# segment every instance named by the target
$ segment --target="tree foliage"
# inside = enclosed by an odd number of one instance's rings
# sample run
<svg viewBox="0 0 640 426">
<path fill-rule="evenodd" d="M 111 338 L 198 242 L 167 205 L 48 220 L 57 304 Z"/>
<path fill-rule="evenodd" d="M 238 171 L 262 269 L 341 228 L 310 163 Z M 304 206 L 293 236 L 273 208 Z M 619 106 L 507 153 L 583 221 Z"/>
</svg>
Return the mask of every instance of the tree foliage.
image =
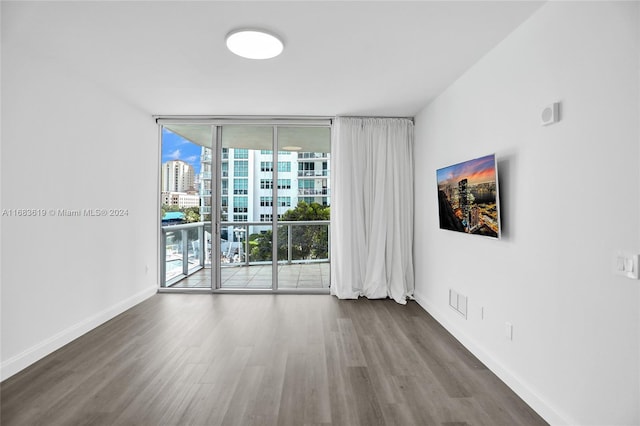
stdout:
<svg viewBox="0 0 640 426">
<path fill-rule="evenodd" d="M 250 251 L 250 261 L 272 261 L 272 240 L 273 234 L 271 229 L 260 233 L 250 235 L 249 239 Z M 280 248 L 279 250 L 279 258 L 280 256 Z"/>
<path fill-rule="evenodd" d="M 288 260 L 289 229 L 291 230 L 292 260 L 317 259 L 328 259 L 328 228 L 327 224 L 309 225 L 282 224 L 278 228 L 278 260 Z M 295 208 L 284 213 L 279 221 L 313 221 L 330 219 L 330 208 L 316 203 L 307 203 L 301 200 Z M 249 257 L 253 261 L 267 261 L 272 260 L 272 230 L 257 234 L 251 234 L 250 239 L 251 252 Z"/>
<path fill-rule="evenodd" d="M 308 204 L 301 200 L 296 207 L 285 212 L 282 216 L 281 221 L 301 221 L 324 220 L 330 220 L 330 206 L 323 206 L 315 202 Z"/>
<path fill-rule="evenodd" d="M 200 221 L 200 211 L 199 207 L 190 207 L 182 210 L 185 214 L 185 222 L 189 223 L 198 222 Z"/>
</svg>

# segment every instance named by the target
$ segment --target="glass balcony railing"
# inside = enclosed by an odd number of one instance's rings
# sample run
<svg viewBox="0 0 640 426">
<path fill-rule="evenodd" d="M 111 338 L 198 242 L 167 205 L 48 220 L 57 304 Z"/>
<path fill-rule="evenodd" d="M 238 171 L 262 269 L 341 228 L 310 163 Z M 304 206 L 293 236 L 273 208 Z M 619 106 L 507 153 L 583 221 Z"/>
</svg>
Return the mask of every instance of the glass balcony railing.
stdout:
<svg viewBox="0 0 640 426">
<path fill-rule="evenodd" d="M 298 153 L 298 159 L 324 159 L 328 158 L 328 153 L 316 152 L 301 152 L 303 153 Z"/>
<path fill-rule="evenodd" d="M 325 177 L 329 176 L 329 170 L 298 170 L 298 177 Z"/>
<path fill-rule="evenodd" d="M 326 262 L 330 262 L 330 221 L 278 221 L 278 263 L 290 264 L 295 263 Z"/>
<path fill-rule="evenodd" d="M 162 227 L 161 256 L 161 287 L 169 287 L 184 278 L 211 264 L 211 225 L 203 222 L 166 226 Z"/>
<path fill-rule="evenodd" d="M 161 287 L 171 287 L 203 268 L 211 266 L 212 256 L 212 246 L 211 223 L 198 222 L 162 227 L 161 256 L 162 261 L 161 280 Z M 326 221 L 279 221 L 277 229 L 277 263 L 282 264 L 330 263 L 330 221 Z M 272 224 L 267 222 L 221 222 L 222 235 L 229 239 L 221 238 L 220 243 L 221 264 L 228 266 L 246 266 L 272 264 L 273 251 Z M 229 256 L 228 260 L 223 258 Z"/>
<path fill-rule="evenodd" d="M 298 190 L 298 195 L 313 195 L 330 196 L 330 190 L 328 189 L 315 189 L 305 188 L 301 188 L 299 189 Z"/>
<path fill-rule="evenodd" d="M 290 263 L 329 262 L 329 243 L 330 221 L 278 221 L 278 263 Z M 265 235 L 264 231 L 271 232 L 271 222 L 221 222 L 221 229 L 228 229 L 229 241 L 222 241 L 223 245 L 234 244 L 239 245 L 240 262 L 248 266 L 255 264 L 262 264 L 266 261 L 272 261 L 272 240 L 266 241 L 259 237 Z M 234 235 L 250 236 L 248 238 L 239 238 Z M 222 250 L 222 256 L 227 251 Z"/>
</svg>

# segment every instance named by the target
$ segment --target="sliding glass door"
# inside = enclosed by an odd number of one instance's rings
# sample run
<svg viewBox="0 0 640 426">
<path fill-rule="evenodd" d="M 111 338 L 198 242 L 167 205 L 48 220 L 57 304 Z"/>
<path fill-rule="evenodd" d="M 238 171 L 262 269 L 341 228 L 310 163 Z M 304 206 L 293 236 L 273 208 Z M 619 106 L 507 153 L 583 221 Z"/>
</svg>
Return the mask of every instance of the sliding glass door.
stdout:
<svg viewBox="0 0 640 426">
<path fill-rule="evenodd" d="M 178 160 L 187 173 L 193 173 L 193 184 L 180 187 L 185 195 L 167 194 L 166 186 L 180 180 L 182 175 L 162 175 L 162 191 L 161 196 L 163 215 L 161 254 L 164 271 L 161 287 L 171 289 L 204 288 L 227 291 L 316 291 L 329 288 L 330 243 L 329 238 L 330 198 L 330 128 L 328 123 L 297 123 L 275 124 L 271 122 L 213 121 L 209 123 L 167 123 L 162 126 L 163 161 L 160 168 L 170 170 Z M 198 195 L 198 207 L 189 209 L 184 200 L 195 201 L 187 195 Z M 201 149 L 196 157 L 193 144 Z M 195 188 L 195 194 L 187 188 Z"/>
<path fill-rule="evenodd" d="M 221 153 L 220 232 L 220 289 L 273 289 L 272 241 L 273 233 L 271 207 L 273 164 L 270 157 L 273 144 L 273 128 L 269 126 L 243 125 L 226 125 L 220 127 Z"/>
<path fill-rule="evenodd" d="M 161 125 L 160 204 L 161 227 L 160 232 L 160 288 L 212 288 L 211 268 L 212 262 L 212 182 L 214 177 L 212 165 L 215 128 L 207 124 L 177 124 Z"/>
<path fill-rule="evenodd" d="M 330 154 L 330 127 L 278 127 L 278 159 L 288 165 L 282 170 L 278 167 L 277 187 L 283 189 L 278 192 L 278 218 L 277 231 L 278 249 L 277 253 L 278 265 L 278 288 L 299 290 L 329 288 L 329 264 L 330 174 L 329 170 Z"/>
</svg>

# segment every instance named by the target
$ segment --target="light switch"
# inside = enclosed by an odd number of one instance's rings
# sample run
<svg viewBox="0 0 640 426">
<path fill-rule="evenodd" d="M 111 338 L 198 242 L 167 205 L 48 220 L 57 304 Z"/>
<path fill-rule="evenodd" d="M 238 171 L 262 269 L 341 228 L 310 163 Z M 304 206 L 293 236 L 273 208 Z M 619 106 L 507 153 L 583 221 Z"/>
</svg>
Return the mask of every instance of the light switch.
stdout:
<svg viewBox="0 0 640 426">
<path fill-rule="evenodd" d="M 634 262 L 632 258 L 627 258 L 626 257 L 625 262 L 624 270 L 629 273 L 629 272 L 633 273 L 635 270 L 634 266 Z"/>
<path fill-rule="evenodd" d="M 618 251 L 615 255 L 613 268 L 615 273 L 626 277 L 632 279 L 639 279 L 638 268 L 640 255 L 630 252 L 622 251 Z"/>
</svg>

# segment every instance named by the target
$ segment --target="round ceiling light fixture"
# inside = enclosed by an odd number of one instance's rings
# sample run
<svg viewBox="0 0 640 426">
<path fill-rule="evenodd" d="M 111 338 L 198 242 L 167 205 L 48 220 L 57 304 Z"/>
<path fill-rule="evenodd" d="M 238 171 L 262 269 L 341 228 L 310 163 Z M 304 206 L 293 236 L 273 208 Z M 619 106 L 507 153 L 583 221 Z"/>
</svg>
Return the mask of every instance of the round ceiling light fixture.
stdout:
<svg viewBox="0 0 640 426">
<path fill-rule="evenodd" d="M 228 49 L 235 54 L 242 57 L 250 59 L 269 59 L 277 56 L 281 54 L 284 48 L 283 42 L 276 36 L 262 30 L 252 29 L 244 29 L 230 32 L 226 37 L 226 44 Z"/>
<path fill-rule="evenodd" d="M 289 151 L 299 151 L 303 148 L 299 146 L 284 146 L 283 145 L 282 150 Z"/>
</svg>

